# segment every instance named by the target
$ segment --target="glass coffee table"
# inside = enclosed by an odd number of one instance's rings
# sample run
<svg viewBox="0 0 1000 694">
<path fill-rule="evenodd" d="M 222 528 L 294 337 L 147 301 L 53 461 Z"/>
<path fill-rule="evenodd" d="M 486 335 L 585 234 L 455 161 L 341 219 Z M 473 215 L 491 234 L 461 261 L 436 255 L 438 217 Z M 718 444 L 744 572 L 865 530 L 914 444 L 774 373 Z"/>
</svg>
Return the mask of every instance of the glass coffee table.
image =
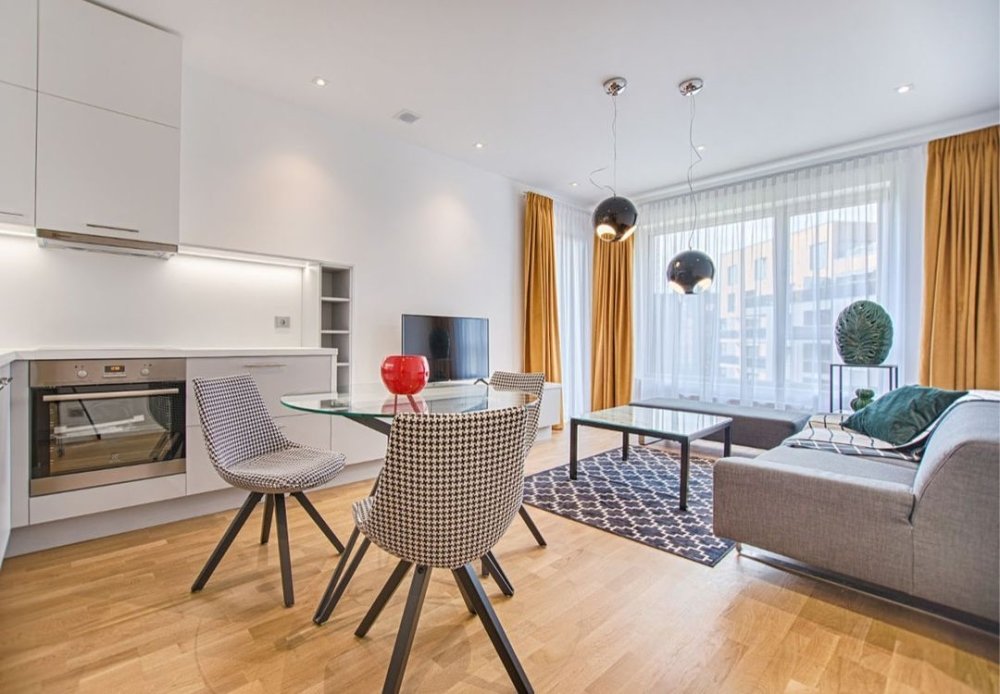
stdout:
<svg viewBox="0 0 1000 694">
<path fill-rule="evenodd" d="M 582 426 L 617 431 L 623 433 L 622 450 L 622 461 L 628 460 L 630 435 L 646 436 L 680 442 L 681 449 L 679 509 L 686 510 L 691 442 L 720 431 L 724 431 L 724 456 L 731 455 L 731 418 L 675 410 L 629 405 L 602 410 L 581 415 L 570 419 L 570 479 L 577 479 L 578 466 L 577 453 L 578 427 Z"/>
</svg>

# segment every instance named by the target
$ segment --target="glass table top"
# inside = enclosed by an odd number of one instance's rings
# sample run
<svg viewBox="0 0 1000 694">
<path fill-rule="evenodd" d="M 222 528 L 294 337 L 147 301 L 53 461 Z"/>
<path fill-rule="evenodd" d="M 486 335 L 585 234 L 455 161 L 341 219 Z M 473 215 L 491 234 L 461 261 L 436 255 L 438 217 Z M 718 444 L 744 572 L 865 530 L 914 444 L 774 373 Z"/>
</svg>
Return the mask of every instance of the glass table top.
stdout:
<svg viewBox="0 0 1000 694">
<path fill-rule="evenodd" d="M 538 399 L 533 395 L 516 391 L 497 390 L 484 384 L 430 385 L 414 396 L 393 396 L 381 383 L 352 385 L 350 392 L 330 393 L 289 394 L 282 397 L 281 401 L 284 406 L 297 410 L 316 413 L 347 416 L 391 417 L 400 412 L 434 413 L 460 413 L 523 406 Z"/>
<path fill-rule="evenodd" d="M 574 418 L 582 423 L 607 424 L 673 435 L 690 436 L 720 428 L 731 422 L 730 418 L 683 411 L 649 407 L 631 406 L 621 406 L 580 415 Z"/>
</svg>

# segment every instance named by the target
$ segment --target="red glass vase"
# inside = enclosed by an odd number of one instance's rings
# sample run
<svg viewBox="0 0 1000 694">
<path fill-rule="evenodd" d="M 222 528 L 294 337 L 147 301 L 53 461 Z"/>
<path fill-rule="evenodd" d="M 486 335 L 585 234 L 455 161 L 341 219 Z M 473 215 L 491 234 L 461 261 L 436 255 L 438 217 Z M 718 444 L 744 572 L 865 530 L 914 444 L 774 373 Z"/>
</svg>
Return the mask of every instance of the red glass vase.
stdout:
<svg viewBox="0 0 1000 694">
<path fill-rule="evenodd" d="M 426 357 L 419 355 L 393 355 L 385 358 L 381 365 L 381 378 L 388 391 L 396 395 L 411 395 L 420 392 L 428 382 L 429 374 L 429 365 Z"/>
</svg>

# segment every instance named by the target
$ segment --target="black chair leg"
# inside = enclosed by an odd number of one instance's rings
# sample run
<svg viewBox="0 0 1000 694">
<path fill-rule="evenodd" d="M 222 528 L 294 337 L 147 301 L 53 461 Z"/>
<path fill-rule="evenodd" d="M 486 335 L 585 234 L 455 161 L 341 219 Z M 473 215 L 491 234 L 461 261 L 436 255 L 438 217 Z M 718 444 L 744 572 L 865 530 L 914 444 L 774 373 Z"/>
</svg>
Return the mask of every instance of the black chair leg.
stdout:
<svg viewBox="0 0 1000 694">
<path fill-rule="evenodd" d="M 514 595 L 514 589 L 511 583 L 496 559 L 495 555 L 490 551 L 482 559 L 487 566 L 491 575 L 505 596 L 510 597 Z"/>
<path fill-rule="evenodd" d="M 493 644 L 516 690 L 522 694 L 532 694 L 534 691 L 476 575 L 471 565 L 467 565 L 452 570 L 456 580 L 465 587 L 465 591 L 472 601 L 483 625 Z"/>
<path fill-rule="evenodd" d="M 431 568 L 426 566 L 417 566 L 414 574 L 395 643 L 389 668 L 383 687 L 383 694 L 397 694 L 400 689 L 425 595 L 430 581 Z"/>
<path fill-rule="evenodd" d="M 337 536 L 314 507 L 304 493 L 300 492 L 293 492 L 291 495 L 299 502 L 313 521 L 320 529 L 339 552 L 343 553 L 345 548 Z"/>
<path fill-rule="evenodd" d="M 543 536 L 531 517 L 523 504 L 519 507 L 519 514 L 524 522 L 528 527 L 538 545 L 543 547 L 548 546 Z"/>
<path fill-rule="evenodd" d="M 274 499 L 273 495 L 269 494 L 265 496 L 265 505 L 262 523 L 260 544 L 267 544 L 269 540 L 270 531 L 274 505 Z"/>
<path fill-rule="evenodd" d="M 397 589 L 399 585 L 412 566 L 411 562 L 401 560 L 388 579 L 377 597 L 355 632 L 356 636 L 361 637 L 365 636 Z"/>
<path fill-rule="evenodd" d="M 284 603 L 286 607 L 291 607 L 294 603 L 294 593 L 290 559 L 285 499 L 283 494 L 273 495 L 279 548 L 279 555 Z"/>
<path fill-rule="evenodd" d="M 461 595 L 470 614 L 475 615 L 477 614 L 475 607 L 463 583 L 458 580 L 457 576 L 453 574 Z"/>
<path fill-rule="evenodd" d="M 263 495 L 258 492 L 251 492 L 234 518 L 213 552 L 196 579 L 191 588 L 191 592 L 198 592 L 204 587 L 224 555 L 260 500 Z"/>
<path fill-rule="evenodd" d="M 313 620 L 316 624 L 321 625 L 328 620 L 361 562 L 370 544 L 369 538 L 364 538 L 359 547 L 356 554 L 351 560 L 339 581 L 335 583 L 340 566 L 334 574 L 328 587 L 329 597 L 324 596 L 324 600 L 318 608 Z M 345 552 L 342 561 L 349 557 Z"/>
<path fill-rule="evenodd" d="M 484 579 L 489 576 L 489 569 L 485 557 L 481 561 L 481 575 Z"/>
</svg>

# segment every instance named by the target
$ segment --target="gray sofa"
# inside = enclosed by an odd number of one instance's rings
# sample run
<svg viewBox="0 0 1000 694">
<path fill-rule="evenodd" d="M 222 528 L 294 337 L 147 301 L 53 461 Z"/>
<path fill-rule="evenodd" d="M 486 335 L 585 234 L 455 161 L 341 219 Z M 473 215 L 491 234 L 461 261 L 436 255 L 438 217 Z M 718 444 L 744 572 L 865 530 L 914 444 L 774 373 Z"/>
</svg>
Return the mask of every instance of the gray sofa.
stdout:
<svg viewBox="0 0 1000 694">
<path fill-rule="evenodd" d="M 718 461 L 714 468 L 714 534 L 795 559 L 806 564 L 964 612 L 995 624 L 998 620 L 1000 568 L 1000 401 L 971 401 L 959 403 L 946 413 L 929 438 L 920 464 L 892 459 L 860 457 L 786 446 L 774 448 L 753 459 L 729 457 Z"/>
</svg>

